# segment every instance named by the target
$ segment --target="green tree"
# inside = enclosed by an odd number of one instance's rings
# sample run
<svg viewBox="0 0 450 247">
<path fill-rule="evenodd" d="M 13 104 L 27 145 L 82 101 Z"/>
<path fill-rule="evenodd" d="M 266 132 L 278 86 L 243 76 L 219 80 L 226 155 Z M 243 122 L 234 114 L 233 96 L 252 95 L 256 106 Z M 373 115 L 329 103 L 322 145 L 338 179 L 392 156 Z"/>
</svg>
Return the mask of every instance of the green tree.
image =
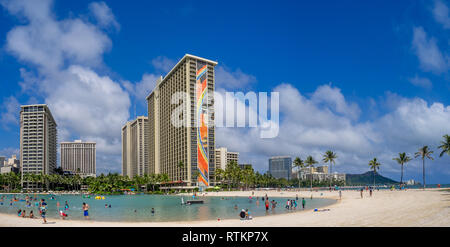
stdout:
<svg viewBox="0 0 450 247">
<path fill-rule="evenodd" d="M 310 189 L 312 192 L 313 176 L 313 171 L 314 165 L 318 163 L 312 156 L 308 156 L 305 161 L 306 167 L 310 167 L 310 174 L 311 180 Z"/>
<path fill-rule="evenodd" d="M 325 163 L 329 163 L 330 165 L 330 170 L 329 174 L 332 175 L 332 165 L 336 164 L 335 163 L 335 159 L 337 159 L 337 157 L 336 153 L 335 153 L 330 150 L 328 150 L 323 156 L 323 162 Z M 331 188 L 332 177 L 331 175 L 330 178 L 330 186 Z"/>
<path fill-rule="evenodd" d="M 370 169 L 373 170 L 373 174 L 374 188 L 375 186 L 375 176 L 377 171 L 381 165 L 378 161 L 377 158 L 374 158 L 374 159 L 370 161 L 368 165 L 369 165 Z"/>
<path fill-rule="evenodd" d="M 442 149 L 442 153 L 441 151 L 440 156 L 441 157 L 445 154 L 450 155 L 450 136 L 447 134 L 443 136 L 444 140 L 440 142 L 442 144 L 437 148 Z"/>
<path fill-rule="evenodd" d="M 421 157 L 420 158 L 422 159 L 423 167 L 423 188 L 424 190 L 426 186 L 425 175 L 425 158 L 427 158 L 431 160 L 433 160 L 433 157 L 430 155 L 434 152 L 430 150 L 428 146 L 424 146 L 420 148 L 419 147 L 419 151 L 415 153 L 415 158 Z"/>
<path fill-rule="evenodd" d="M 294 168 L 297 168 L 298 187 L 300 188 L 300 175 L 301 169 L 305 167 L 304 162 L 300 157 L 296 157 L 294 160 L 293 165 Z"/>
<path fill-rule="evenodd" d="M 399 157 L 393 158 L 393 160 L 397 161 L 398 164 L 401 165 L 401 179 L 400 184 L 403 184 L 403 172 L 404 164 L 412 160 L 411 159 L 409 156 L 408 157 L 404 151 L 403 153 L 399 153 Z"/>
</svg>

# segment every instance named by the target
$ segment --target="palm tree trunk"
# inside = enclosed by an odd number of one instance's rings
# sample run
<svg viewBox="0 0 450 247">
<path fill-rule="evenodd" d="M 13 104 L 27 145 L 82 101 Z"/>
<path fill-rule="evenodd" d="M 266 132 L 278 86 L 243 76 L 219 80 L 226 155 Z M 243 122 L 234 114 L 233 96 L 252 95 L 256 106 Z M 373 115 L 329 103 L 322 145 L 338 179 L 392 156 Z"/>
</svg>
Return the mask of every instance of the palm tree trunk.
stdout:
<svg viewBox="0 0 450 247">
<path fill-rule="evenodd" d="M 311 183 L 310 191 L 312 191 L 313 175 L 312 174 L 312 166 L 310 169 Z"/>
<path fill-rule="evenodd" d="M 425 177 L 425 163 L 423 158 L 423 188 L 424 190 L 426 186 Z"/>
<path fill-rule="evenodd" d="M 329 180 L 330 183 L 330 187 L 331 189 L 332 178 L 331 174 L 332 176 L 332 163 L 330 163 L 330 172 L 329 173 L 330 177 L 329 175 L 330 181 Z"/>
<path fill-rule="evenodd" d="M 403 163 L 401 166 L 401 181 L 400 183 L 402 186 L 403 182 Z"/>
<path fill-rule="evenodd" d="M 373 177 L 374 183 L 374 189 L 375 187 L 375 176 L 376 170 L 374 169 Z"/>
</svg>

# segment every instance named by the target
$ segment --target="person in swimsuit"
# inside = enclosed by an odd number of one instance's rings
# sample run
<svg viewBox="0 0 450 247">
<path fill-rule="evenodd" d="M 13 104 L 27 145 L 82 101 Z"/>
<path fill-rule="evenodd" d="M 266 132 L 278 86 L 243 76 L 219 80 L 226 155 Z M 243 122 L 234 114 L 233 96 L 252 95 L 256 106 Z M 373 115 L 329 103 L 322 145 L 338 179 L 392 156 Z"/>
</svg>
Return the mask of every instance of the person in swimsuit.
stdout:
<svg viewBox="0 0 450 247">
<path fill-rule="evenodd" d="M 87 203 L 83 202 L 83 206 L 82 207 L 84 214 L 85 219 L 89 219 L 88 208 L 89 210 L 89 205 Z"/>
<path fill-rule="evenodd" d="M 41 199 L 41 203 L 40 207 L 41 217 L 42 217 L 44 222 L 42 223 L 46 224 L 47 223 L 46 219 L 47 203 L 46 204 L 45 199 Z"/>
</svg>

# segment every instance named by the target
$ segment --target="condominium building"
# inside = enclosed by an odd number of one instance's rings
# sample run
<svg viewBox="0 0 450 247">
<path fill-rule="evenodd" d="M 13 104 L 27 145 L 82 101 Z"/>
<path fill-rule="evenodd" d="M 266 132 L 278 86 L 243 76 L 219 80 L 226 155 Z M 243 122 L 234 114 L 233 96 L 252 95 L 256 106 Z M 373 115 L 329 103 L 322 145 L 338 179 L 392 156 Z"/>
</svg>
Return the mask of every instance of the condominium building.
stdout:
<svg viewBox="0 0 450 247">
<path fill-rule="evenodd" d="M 11 166 L 17 168 L 21 167 L 20 166 L 20 160 L 16 158 L 18 157 L 16 155 L 12 155 L 10 159 L 9 157 L 4 163 L 4 166 Z"/>
<path fill-rule="evenodd" d="M 195 56 L 186 54 L 165 77 L 158 80 L 155 89 L 147 96 L 149 125 L 149 173 L 168 174 L 171 185 L 186 186 L 198 186 L 202 188 L 210 186 L 211 180 L 214 176 L 215 162 L 215 130 L 213 126 L 214 122 L 214 67 L 218 64 L 216 62 Z M 176 96 L 181 96 L 181 101 L 177 100 Z"/>
<path fill-rule="evenodd" d="M 148 135 L 148 117 L 143 116 L 139 116 L 135 120 L 127 122 L 122 128 L 122 175 L 132 178 L 137 175 L 142 176 L 145 174 L 149 174 Z"/>
<path fill-rule="evenodd" d="M 18 160 L 16 155 L 12 155 L 11 158 L 1 157 L 0 158 L 0 173 L 2 174 L 12 172 L 18 173 L 20 170 L 20 161 Z"/>
<path fill-rule="evenodd" d="M 239 164 L 239 167 L 244 170 L 247 169 L 253 169 L 252 164 Z"/>
<path fill-rule="evenodd" d="M 292 177 L 298 178 L 302 180 L 311 180 L 311 176 L 312 176 L 312 180 L 324 181 L 325 180 L 330 180 L 330 179 L 338 181 L 345 181 L 346 179 L 346 174 L 342 173 L 329 173 L 328 166 L 320 166 L 316 167 L 305 167 L 296 172 L 295 176 Z"/>
<path fill-rule="evenodd" d="M 232 152 L 228 151 L 226 147 L 220 147 L 215 149 L 215 161 L 216 169 L 220 169 L 225 170 L 227 165 L 232 161 L 236 162 L 237 165 L 238 163 L 239 157 L 239 153 L 237 152 Z"/>
<path fill-rule="evenodd" d="M 77 174 L 83 177 L 91 176 L 96 177 L 96 142 L 83 142 L 80 140 L 76 140 L 73 142 L 61 142 L 61 161 L 60 163 L 63 170 L 71 173 L 72 174 Z"/>
<path fill-rule="evenodd" d="M 288 156 L 274 156 L 276 157 L 271 157 L 269 160 L 269 174 L 270 174 L 275 178 L 283 178 L 288 180 L 292 179 L 292 158 Z"/>
<path fill-rule="evenodd" d="M 20 119 L 20 161 L 22 174 L 27 173 L 42 174 L 52 174 L 57 165 L 57 125 L 47 105 L 41 104 L 37 105 L 27 105 L 21 106 Z M 34 188 L 36 185 L 24 183 L 24 187 L 29 188 Z"/>
</svg>

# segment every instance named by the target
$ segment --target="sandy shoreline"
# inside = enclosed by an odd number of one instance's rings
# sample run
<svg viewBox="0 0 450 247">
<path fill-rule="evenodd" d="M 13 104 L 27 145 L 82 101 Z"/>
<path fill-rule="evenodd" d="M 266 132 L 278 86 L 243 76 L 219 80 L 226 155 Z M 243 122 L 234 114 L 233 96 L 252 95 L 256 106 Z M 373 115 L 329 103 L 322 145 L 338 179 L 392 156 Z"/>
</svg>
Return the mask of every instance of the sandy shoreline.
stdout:
<svg viewBox="0 0 450 247">
<path fill-rule="evenodd" d="M 67 226 L 74 227 L 81 227 L 85 226 L 94 227 L 169 227 L 173 226 L 184 227 L 205 227 L 218 226 L 222 227 L 247 226 L 272 226 L 276 227 L 291 226 L 412 226 L 416 227 L 425 226 L 450 226 L 450 192 L 437 189 L 428 189 L 424 191 L 419 189 L 404 191 L 390 191 L 386 190 L 374 191 L 373 197 L 369 197 L 368 193 L 364 191 L 364 198 L 360 199 L 360 193 L 356 191 L 343 191 L 341 200 L 334 204 L 327 207 L 331 211 L 319 212 L 313 212 L 313 210 L 299 210 L 293 213 L 257 217 L 249 221 L 242 221 L 238 219 L 232 219 L 200 221 L 165 222 L 140 222 L 136 223 L 126 222 L 103 222 L 93 221 L 49 219 L 50 224 L 42 224 L 42 219 L 34 219 L 20 218 L 14 215 L 6 214 L 0 214 L 0 226 L 7 227 L 26 227 L 30 226 L 57 227 Z M 293 197 L 297 194 L 301 197 L 309 198 L 312 193 L 303 191 L 297 192 L 255 191 L 255 196 L 262 196 L 266 194 L 270 197 Z M 233 191 L 231 192 L 210 192 L 207 196 L 250 196 L 252 191 Z M 312 192 L 314 198 L 326 198 L 339 199 L 339 192 L 318 191 L 320 192 Z"/>
</svg>

